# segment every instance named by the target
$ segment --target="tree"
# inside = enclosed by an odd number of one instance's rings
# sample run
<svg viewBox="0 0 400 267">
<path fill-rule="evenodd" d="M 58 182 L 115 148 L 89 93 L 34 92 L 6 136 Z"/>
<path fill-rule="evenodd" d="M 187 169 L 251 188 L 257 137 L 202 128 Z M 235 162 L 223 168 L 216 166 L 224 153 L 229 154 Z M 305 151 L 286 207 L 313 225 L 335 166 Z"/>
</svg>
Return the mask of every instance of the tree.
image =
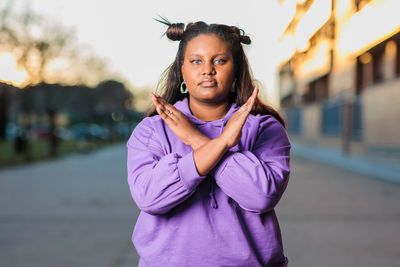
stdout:
<svg viewBox="0 0 400 267">
<path fill-rule="evenodd" d="M 50 21 L 41 15 L 36 13 L 27 6 L 24 12 L 18 14 L 14 10 L 14 0 L 8 0 L 2 7 L 0 3 L 0 52 L 7 52 L 12 53 L 15 57 L 19 66 L 23 68 L 28 74 L 24 86 L 45 83 L 82 84 L 96 86 L 99 82 L 112 76 L 104 60 L 79 46 L 75 42 L 75 35 L 74 30 L 68 29 L 57 22 Z M 55 67 L 56 63 L 63 62 L 62 67 Z"/>
<path fill-rule="evenodd" d="M 108 75 L 108 71 L 103 61 L 99 58 L 92 55 L 83 57 L 74 42 L 74 32 L 63 27 L 59 24 L 49 21 L 42 16 L 34 12 L 27 6 L 25 11 L 21 13 L 14 12 L 14 0 L 8 0 L 2 7 L 0 3 L 0 52 L 7 52 L 12 53 L 15 57 L 19 66 L 27 72 L 28 76 L 25 82 L 25 91 L 34 86 L 42 87 L 44 104 L 44 109 L 49 118 L 50 140 L 50 155 L 57 155 L 57 138 L 55 132 L 55 119 L 57 112 L 61 109 L 68 99 L 68 95 L 60 96 L 58 91 L 54 89 L 56 83 L 62 83 L 83 84 L 87 81 L 93 85 L 97 83 Z M 67 63 L 64 71 L 59 69 L 52 69 L 52 64 L 58 60 L 63 60 Z M 32 101 L 33 94 L 27 93 L 23 94 L 24 102 L 29 105 Z M 74 68 L 71 66 L 82 66 L 87 69 L 83 70 L 80 68 Z M 63 76 L 61 75 L 68 72 L 69 76 Z M 4 120 L 0 120 L 4 127 L 5 123 Z"/>
</svg>

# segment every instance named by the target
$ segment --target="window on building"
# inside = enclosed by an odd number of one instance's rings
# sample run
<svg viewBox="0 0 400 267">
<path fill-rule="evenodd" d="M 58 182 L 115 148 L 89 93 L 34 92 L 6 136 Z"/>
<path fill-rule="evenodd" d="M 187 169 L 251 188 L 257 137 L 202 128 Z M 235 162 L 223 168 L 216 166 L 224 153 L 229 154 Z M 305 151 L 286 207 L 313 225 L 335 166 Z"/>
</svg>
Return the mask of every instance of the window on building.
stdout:
<svg viewBox="0 0 400 267">
<path fill-rule="evenodd" d="M 385 47 L 383 42 L 369 51 L 364 53 L 357 58 L 356 81 L 356 95 L 360 94 L 364 88 L 373 84 L 378 83 L 384 80 L 384 57 Z"/>
<path fill-rule="evenodd" d="M 397 33 L 388 39 L 385 43 L 385 60 L 388 60 L 390 65 L 389 70 L 391 78 L 398 77 L 400 76 L 400 33 Z"/>
<path fill-rule="evenodd" d="M 294 94 L 296 85 L 295 84 L 295 80 L 293 71 L 291 65 L 290 61 L 283 65 L 280 70 L 279 75 L 279 83 L 280 93 L 281 105 L 284 106 L 290 106 L 294 104 Z"/>
<path fill-rule="evenodd" d="M 383 65 L 384 61 L 384 49 L 380 49 L 378 50 L 377 50 L 372 53 L 373 73 L 373 83 L 378 83 L 384 80 L 384 69 Z"/>
<path fill-rule="evenodd" d="M 393 40 L 388 40 L 385 45 L 384 61 L 385 61 L 385 68 L 384 78 L 387 79 L 391 79 L 395 77 L 396 77 L 396 70 L 397 66 L 396 65 L 397 45 L 395 41 Z"/>
<path fill-rule="evenodd" d="M 283 107 L 289 107 L 293 105 L 294 103 L 294 94 L 292 93 L 285 96 L 285 97 L 281 99 L 281 101 L 280 105 Z"/>
<path fill-rule="evenodd" d="M 293 107 L 286 109 L 285 112 L 284 112 L 286 116 L 287 127 L 287 131 L 292 134 L 301 134 L 301 129 L 302 113 L 302 109 L 298 107 Z"/>
<path fill-rule="evenodd" d="M 325 75 L 309 83 L 307 92 L 306 93 L 304 97 L 304 102 L 307 103 L 312 103 L 321 101 L 327 99 L 329 95 L 328 75 Z"/>
<path fill-rule="evenodd" d="M 361 92 L 362 88 L 366 87 L 372 84 L 373 82 L 373 72 L 372 55 L 368 52 L 361 55 L 361 56 L 357 58 L 357 94 Z"/>
<path fill-rule="evenodd" d="M 396 45 L 396 49 L 395 66 L 395 74 L 398 78 L 400 75 L 400 40 L 398 39 L 395 41 Z"/>
</svg>

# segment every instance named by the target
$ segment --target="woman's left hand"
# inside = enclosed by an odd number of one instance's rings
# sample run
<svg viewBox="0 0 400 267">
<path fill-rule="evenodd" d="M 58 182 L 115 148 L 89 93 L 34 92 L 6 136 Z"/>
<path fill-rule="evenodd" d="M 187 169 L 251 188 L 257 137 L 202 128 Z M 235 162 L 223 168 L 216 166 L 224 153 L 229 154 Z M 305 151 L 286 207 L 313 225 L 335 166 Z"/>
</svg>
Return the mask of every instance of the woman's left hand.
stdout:
<svg viewBox="0 0 400 267">
<path fill-rule="evenodd" d="M 252 95 L 248 99 L 246 103 L 232 115 L 225 127 L 224 131 L 218 138 L 229 148 L 235 146 L 240 140 L 242 132 L 242 128 L 255 103 L 259 90 L 258 88 L 254 88 Z"/>
<path fill-rule="evenodd" d="M 157 112 L 164 121 L 176 135 L 177 137 L 181 139 L 184 144 L 191 146 L 195 150 L 201 146 L 210 139 L 199 131 L 192 123 L 187 117 L 187 116 L 170 104 L 163 98 L 152 93 L 150 95 L 151 99 L 155 106 Z"/>
</svg>

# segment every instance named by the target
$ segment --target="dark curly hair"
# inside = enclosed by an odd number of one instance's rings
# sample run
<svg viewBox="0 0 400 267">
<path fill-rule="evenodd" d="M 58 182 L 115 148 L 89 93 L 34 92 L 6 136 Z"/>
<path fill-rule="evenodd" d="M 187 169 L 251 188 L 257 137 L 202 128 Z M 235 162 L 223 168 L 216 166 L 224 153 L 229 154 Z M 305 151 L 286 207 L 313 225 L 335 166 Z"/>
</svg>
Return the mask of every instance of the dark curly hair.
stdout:
<svg viewBox="0 0 400 267">
<path fill-rule="evenodd" d="M 183 95 L 180 91 L 180 86 L 183 80 L 181 69 L 184 59 L 184 55 L 186 47 L 189 41 L 201 34 L 215 34 L 227 42 L 232 52 L 235 68 L 235 79 L 236 79 L 234 91 L 230 95 L 230 99 L 231 103 L 235 103 L 239 106 L 243 105 L 252 94 L 254 87 L 249 68 L 246 55 L 243 50 L 242 44 L 251 44 L 250 38 L 245 35 L 244 31 L 234 26 L 230 26 L 222 24 L 207 24 L 201 21 L 190 23 L 186 26 L 182 23 L 171 23 L 162 17 L 162 20 L 156 20 L 168 26 L 166 34 L 169 39 L 175 41 L 180 41 L 176 57 L 173 63 L 165 70 L 163 75 L 157 87 L 164 91 L 161 95 L 168 103 L 173 104 L 185 98 L 187 94 Z M 251 112 L 254 115 L 258 114 L 274 116 L 285 128 L 286 126 L 285 121 L 281 114 L 273 108 L 265 104 L 257 97 L 256 101 Z M 149 116 L 158 115 L 154 107 L 145 114 L 145 117 Z"/>
</svg>

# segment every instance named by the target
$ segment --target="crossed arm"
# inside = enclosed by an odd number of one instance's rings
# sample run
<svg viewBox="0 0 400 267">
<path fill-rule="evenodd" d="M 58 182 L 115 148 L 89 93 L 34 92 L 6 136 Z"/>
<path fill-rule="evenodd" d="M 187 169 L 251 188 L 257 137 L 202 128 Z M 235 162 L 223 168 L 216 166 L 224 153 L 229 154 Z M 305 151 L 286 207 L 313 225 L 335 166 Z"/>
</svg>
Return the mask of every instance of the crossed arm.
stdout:
<svg viewBox="0 0 400 267">
<path fill-rule="evenodd" d="M 239 142 L 241 135 L 242 128 L 255 102 L 258 92 L 258 88 L 255 88 L 252 94 L 246 103 L 233 114 L 229 120 L 222 134 L 214 139 L 210 139 L 199 131 L 182 112 L 177 109 L 172 105 L 168 103 L 162 98 L 153 94 L 150 95 L 156 108 L 157 112 L 175 134 L 187 145 L 191 146 L 193 150 L 193 156 L 197 170 L 200 175 L 205 175 L 218 163 L 221 158 L 228 150 Z"/>
<path fill-rule="evenodd" d="M 290 144 L 283 128 L 280 123 L 268 116 L 260 123 L 257 141 L 251 151 L 245 151 L 232 152 L 228 150 L 239 142 L 243 125 L 253 105 L 257 92 L 257 88 L 248 102 L 233 114 L 221 135 L 214 139 L 209 138 L 201 133 L 189 120 L 184 114 L 165 103 L 163 99 L 156 96 L 151 97 L 160 116 L 183 142 L 193 148 L 193 152 L 185 155 L 174 153 L 165 154 L 160 148 L 158 140 L 152 137 L 154 130 L 148 120 L 136 129 L 127 144 L 128 148 L 128 180 L 133 198 L 140 209 L 152 215 L 164 214 L 190 197 L 202 180 L 206 178 L 205 174 L 211 174 L 222 191 L 237 202 L 243 209 L 258 213 L 266 212 L 274 208 L 286 187 L 289 175 Z"/>
</svg>

